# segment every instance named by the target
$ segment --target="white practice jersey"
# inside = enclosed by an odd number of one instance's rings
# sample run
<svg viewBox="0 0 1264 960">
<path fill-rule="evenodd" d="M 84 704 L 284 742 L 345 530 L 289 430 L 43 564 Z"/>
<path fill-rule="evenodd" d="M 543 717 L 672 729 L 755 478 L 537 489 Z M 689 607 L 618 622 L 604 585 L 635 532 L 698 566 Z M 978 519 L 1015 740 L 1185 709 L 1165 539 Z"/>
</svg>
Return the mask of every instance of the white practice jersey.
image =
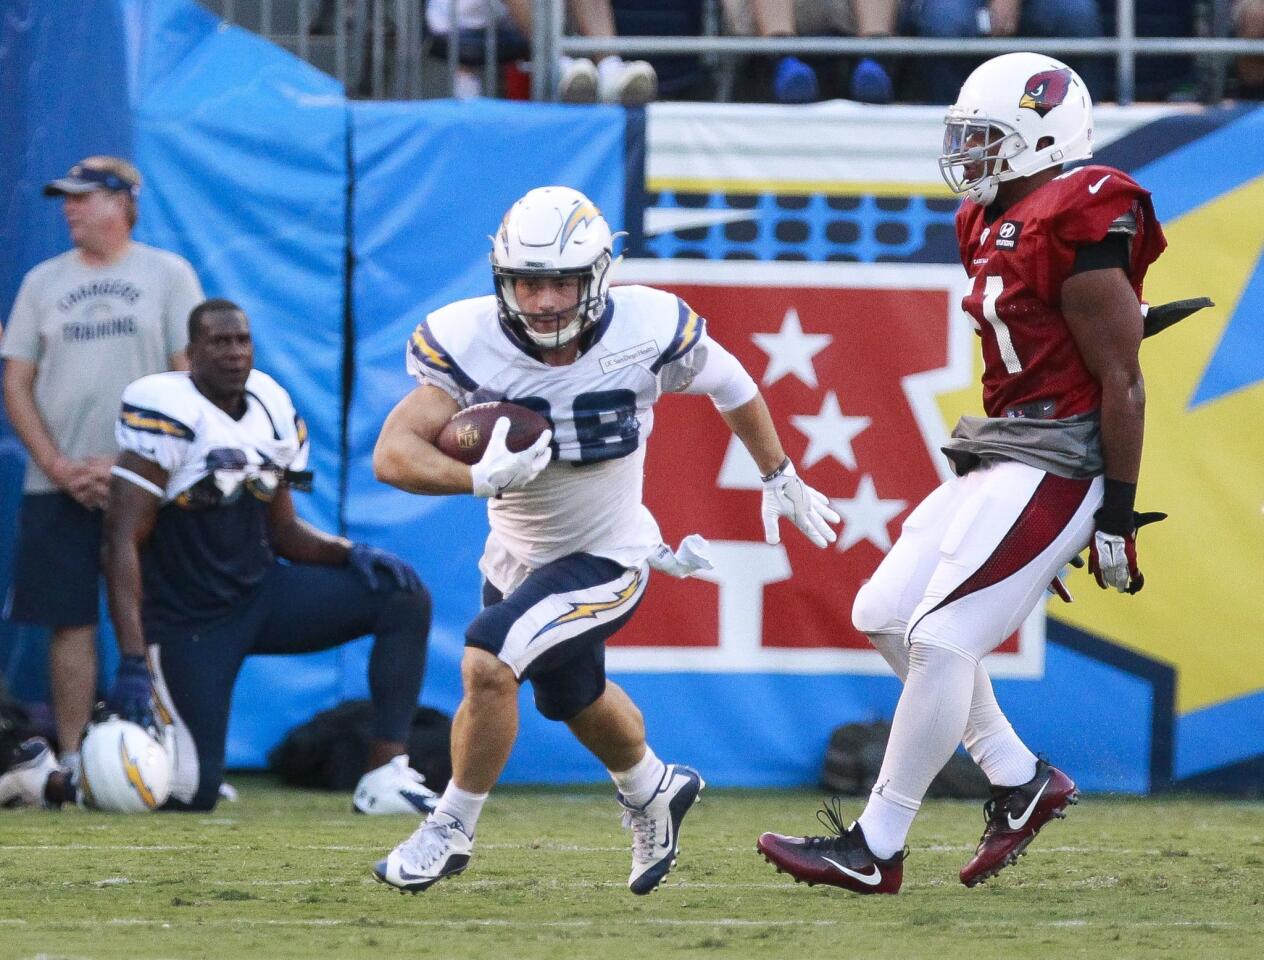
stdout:
<svg viewBox="0 0 1264 960">
<path fill-rule="evenodd" d="M 246 413 L 236 420 L 198 391 L 187 372 L 168 372 L 145 376 L 125 388 L 116 433 L 118 445 L 160 465 L 169 475 L 163 502 L 194 499 L 200 502 L 179 505 L 200 508 L 233 500 L 244 488 L 268 502 L 285 470 L 304 470 L 308 456 L 307 431 L 287 392 L 268 374 L 253 369 L 246 380 Z"/>
<path fill-rule="evenodd" d="M 705 363 L 708 340 L 704 321 L 675 295 L 640 285 L 611 288 L 606 312 L 590 335 L 590 346 L 572 365 L 547 366 L 500 321 L 495 296 L 458 301 L 430 314 L 412 335 L 407 356 L 408 371 L 422 384 L 438 386 L 462 406 L 501 399 L 534 409 L 549 421 L 554 433 L 554 459 L 528 486 L 489 501 L 490 534 L 480 568 L 492 585 L 507 594 L 534 569 L 567 555 L 584 551 L 629 566 L 641 565 L 661 541 L 656 521 L 642 503 L 645 445 L 653 425 L 653 405 L 664 392 L 684 391 Z"/>
<path fill-rule="evenodd" d="M 287 392 L 268 375 L 256 370 L 246 380 L 246 410 L 236 420 L 198 391 L 187 372 L 169 372 L 142 377 L 125 388 L 116 433 L 119 447 L 159 465 L 169 474 L 155 524 L 142 552 L 143 616 L 149 634 L 169 626 L 213 620 L 236 608 L 262 580 L 274 561 L 269 538 L 268 508 L 288 470 L 302 471 L 308 459 L 307 431 Z"/>
</svg>

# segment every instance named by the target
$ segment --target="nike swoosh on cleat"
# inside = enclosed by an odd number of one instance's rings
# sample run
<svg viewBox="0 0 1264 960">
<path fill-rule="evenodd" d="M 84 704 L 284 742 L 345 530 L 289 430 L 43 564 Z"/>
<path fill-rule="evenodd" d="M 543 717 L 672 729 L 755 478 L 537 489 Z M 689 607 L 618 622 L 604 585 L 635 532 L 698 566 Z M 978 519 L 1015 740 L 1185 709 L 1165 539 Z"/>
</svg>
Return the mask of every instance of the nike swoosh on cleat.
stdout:
<svg viewBox="0 0 1264 960">
<path fill-rule="evenodd" d="M 881 873 L 876 864 L 872 866 L 872 874 L 862 874 L 848 868 L 828 857 L 821 857 L 843 873 L 869 886 L 876 886 L 881 882 L 882 878 Z"/>
<path fill-rule="evenodd" d="M 412 881 L 428 879 L 425 875 L 419 874 L 413 874 L 401 867 L 399 871 L 399 878 L 405 881 Z"/>
<path fill-rule="evenodd" d="M 1108 179 L 1113 175 L 1107 174 L 1095 183 L 1087 187 L 1090 194 L 1096 195 L 1099 191 L 1107 179 Z"/>
<path fill-rule="evenodd" d="M 1025 826 L 1030 818 L 1043 794 L 1052 780 L 1048 778 L 1019 818 L 1014 818 L 1011 814 L 1007 814 L 1008 825 L 1011 830 L 1017 830 Z"/>
</svg>

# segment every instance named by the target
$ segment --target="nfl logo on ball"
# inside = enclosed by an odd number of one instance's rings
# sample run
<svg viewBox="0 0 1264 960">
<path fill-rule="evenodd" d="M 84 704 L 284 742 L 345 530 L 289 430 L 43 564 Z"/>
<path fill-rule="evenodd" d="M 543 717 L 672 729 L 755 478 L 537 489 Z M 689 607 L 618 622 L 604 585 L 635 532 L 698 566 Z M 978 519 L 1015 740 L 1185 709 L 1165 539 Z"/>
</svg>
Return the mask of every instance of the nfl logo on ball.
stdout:
<svg viewBox="0 0 1264 960">
<path fill-rule="evenodd" d="M 459 446 L 464 449 L 468 449 L 476 447 L 479 442 L 480 431 L 478 427 L 474 425 L 465 425 L 458 430 L 456 439 Z"/>
</svg>

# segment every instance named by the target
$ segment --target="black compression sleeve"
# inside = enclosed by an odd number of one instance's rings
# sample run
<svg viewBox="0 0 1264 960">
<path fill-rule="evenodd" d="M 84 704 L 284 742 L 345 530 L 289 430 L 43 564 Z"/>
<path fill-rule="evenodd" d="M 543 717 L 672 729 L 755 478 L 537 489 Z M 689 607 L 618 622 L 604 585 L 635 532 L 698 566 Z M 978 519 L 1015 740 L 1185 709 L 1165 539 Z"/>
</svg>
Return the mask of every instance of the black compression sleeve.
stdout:
<svg viewBox="0 0 1264 960">
<path fill-rule="evenodd" d="M 1073 275 L 1082 272 L 1117 267 L 1127 273 L 1130 266 L 1130 236 L 1121 232 L 1113 232 L 1108 234 L 1101 241 L 1077 248 L 1072 270 Z"/>
</svg>

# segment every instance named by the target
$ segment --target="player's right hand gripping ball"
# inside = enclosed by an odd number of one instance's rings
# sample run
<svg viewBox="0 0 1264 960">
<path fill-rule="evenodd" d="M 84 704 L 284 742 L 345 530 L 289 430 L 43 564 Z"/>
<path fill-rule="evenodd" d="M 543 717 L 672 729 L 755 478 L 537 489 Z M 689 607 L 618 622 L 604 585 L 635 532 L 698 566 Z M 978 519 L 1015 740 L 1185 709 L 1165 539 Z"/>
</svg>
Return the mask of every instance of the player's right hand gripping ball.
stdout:
<svg viewBox="0 0 1264 960">
<path fill-rule="evenodd" d="M 504 402 L 488 402 L 471 406 L 456 413 L 440 432 L 435 444 L 443 453 L 471 467 L 484 458 L 494 426 L 500 418 L 506 418 L 509 423 L 505 444 L 509 452 L 520 452 L 532 446 L 549 427 L 548 422 L 539 414 L 521 405 Z"/>
<path fill-rule="evenodd" d="M 506 403 L 491 403 L 471 407 L 453 417 L 440 433 L 437 444 L 442 451 L 469 464 L 471 469 L 472 491 L 478 497 L 492 498 L 527 485 L 546 467 L 552 455 L 551 445 L 552 433 L 543 417 L 523 407 Z M 454 450 L 468 451 L 458 457 Z M 514 438 L 515 423 L 520 434 Z"/>
</svg>

